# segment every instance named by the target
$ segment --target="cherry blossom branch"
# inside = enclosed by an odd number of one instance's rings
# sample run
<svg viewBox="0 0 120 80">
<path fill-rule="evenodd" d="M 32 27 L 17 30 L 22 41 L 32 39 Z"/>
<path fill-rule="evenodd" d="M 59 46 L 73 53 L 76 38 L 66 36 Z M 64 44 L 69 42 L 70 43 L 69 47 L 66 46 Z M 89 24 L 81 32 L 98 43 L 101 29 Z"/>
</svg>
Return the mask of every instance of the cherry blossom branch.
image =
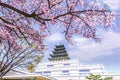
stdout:
<svg viewBox="0 0 120 80">
<path fill-rule="evenodd" d="M 5 3 L 0 2 L 0 6 L 8 8 L 18 13 L 27 17 L 31 17 L 35 14 L 31 14 L 25 13 L 25 12 L 18 9 Z"/>
</svg>

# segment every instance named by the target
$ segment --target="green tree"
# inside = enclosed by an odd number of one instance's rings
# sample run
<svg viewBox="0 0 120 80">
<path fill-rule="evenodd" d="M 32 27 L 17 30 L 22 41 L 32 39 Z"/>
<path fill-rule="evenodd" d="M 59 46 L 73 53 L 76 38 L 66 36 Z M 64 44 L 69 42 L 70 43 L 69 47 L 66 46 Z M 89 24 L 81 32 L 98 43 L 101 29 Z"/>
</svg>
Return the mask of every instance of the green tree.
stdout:
<svg viewBox="0 0 120 80">
<path fill-rule="evenodd" d="M 103 79 L 105 80 L 112 80 L 112 77 L 107 77 L 105 78 Z"/>
<path fill-rule="evenodd" d="M 28 67 L 28 71 L 32 73 L 33 72 L 35 71 L 34 67 L 35 69 L 35 65 L 31 63 L 30 64 Z"/>
<path fill-rule="evenodd" d="M 97 75 L 91 74 L 88 76 L 86 76 L 86 79 L 89 80 L 112 80 L 112 77 L 108 77 L 102 78 L 101 75 Z"/>
<path fill-rule="evenodd" d="M 36 56 L 33 62 L 31 62 L 26 66 L 27 70 L 31 73 L 35 72 L 36 63 L 37 64 L 38 64 L 43 60 L 41 59 L 45 56 Z"/>
<path fill-rule="evenodd" d="M 86 79 L 91 80 L 102 80 L 101 75 L 97 75 L 91 74 L 88 76 L 86 76 Z"/>
</svg>

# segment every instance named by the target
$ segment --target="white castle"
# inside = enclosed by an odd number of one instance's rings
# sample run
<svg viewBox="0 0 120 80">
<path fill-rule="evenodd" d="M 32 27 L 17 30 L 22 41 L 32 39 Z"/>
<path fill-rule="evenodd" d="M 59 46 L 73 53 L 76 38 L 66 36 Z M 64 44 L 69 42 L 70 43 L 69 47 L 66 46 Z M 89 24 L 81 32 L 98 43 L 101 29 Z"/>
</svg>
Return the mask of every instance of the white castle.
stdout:
<svg viewBox="0 0 120 80">
<path fill-rule="evenodd" d="M 64 45 L 59 45 L 55 47 L 53 53 L 54 54 L 50 54 L 49 62 L 45 63 L 40 63 L 36 68 L 36 74 L 44 75 L 50 77 L 52 77 L 53 80 L 86 80 L 86 75 L 87 77 L 90 73 L 95 74 L 102 75 L 103 79 L 105 77 L 111 76 L 109 77 L 113 77 L 113 80 L 120 80 L 120 74 L 118 73 L 108 73 L 104 70 L 104 66 L 101 64 L 89 65 L 78 63 L 80 62 L 76 59 L 77 60 L 71 60 L 68 55 L 66 50 L 65 49 Z"/>
</svg>

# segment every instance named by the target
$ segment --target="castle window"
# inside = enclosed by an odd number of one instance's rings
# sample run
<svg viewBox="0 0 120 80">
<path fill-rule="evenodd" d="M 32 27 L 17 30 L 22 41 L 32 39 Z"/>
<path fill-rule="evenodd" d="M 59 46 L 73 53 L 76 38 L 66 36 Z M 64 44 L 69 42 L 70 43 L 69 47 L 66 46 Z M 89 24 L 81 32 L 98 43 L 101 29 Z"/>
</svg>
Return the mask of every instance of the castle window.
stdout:
<svg viewBox="0 0 120 80">
<path fill-rule="evenodd" d="M 50 76 L 51 75 L 51 71 L 44 71 L 44 75 Z"/>
<path fill-rule="evenodd" d="M 64 66 L 70 66 L 70 64 L 69 63 L 65 63 Z"/>
<path fill-rule="evenodd" d="M 51 65 L 47 65 L 47 67 L 53 67 L 55 65 L 49 64 Z"/>
<path fill-rule="evenodd" d="M 38 74 L 42 74 L 42 72 L 35 72 Z"/>
<path fill-rule="evenodd" d="M 62 74 L 65 75 L 69 75 L 69 70 L 62 70 Z"/>
<path fill-rule="evenodd" d="M 78 71 L 80 72 L 79 73 L 80 75 L 85 74 L 90 74 L 90 69 L 82 69 Z"/>
</svg>

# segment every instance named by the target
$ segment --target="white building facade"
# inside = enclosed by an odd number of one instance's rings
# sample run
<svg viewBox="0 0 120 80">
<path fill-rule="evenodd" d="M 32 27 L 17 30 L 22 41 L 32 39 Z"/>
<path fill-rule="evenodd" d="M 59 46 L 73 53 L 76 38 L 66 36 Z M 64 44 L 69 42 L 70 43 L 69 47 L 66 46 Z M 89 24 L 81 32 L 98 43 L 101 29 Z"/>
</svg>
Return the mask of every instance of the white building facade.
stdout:
<svg viewBox="0 0 120 80">
<path fill-rule="evenodd" d="M 55 78 L 57 80 L 86 80 L 86 78 L 84 78 L 90 74 L 90 73 L 95 74 L 103 75 L 101 76 L 103 77 L 112 76 L 113 78 L 113 80 L 120 80 L 120 74 L 114 74 L 106 73 L 104 69 L 104 66 L 101 64 L 92 65 L 80 64 L 78 60 L 63 60 L 59 61 L 52 61 L 45 63 L 40 63 L 36 69 L 36 73 L 39 74 L 49 76 Z"/>
</svg>

